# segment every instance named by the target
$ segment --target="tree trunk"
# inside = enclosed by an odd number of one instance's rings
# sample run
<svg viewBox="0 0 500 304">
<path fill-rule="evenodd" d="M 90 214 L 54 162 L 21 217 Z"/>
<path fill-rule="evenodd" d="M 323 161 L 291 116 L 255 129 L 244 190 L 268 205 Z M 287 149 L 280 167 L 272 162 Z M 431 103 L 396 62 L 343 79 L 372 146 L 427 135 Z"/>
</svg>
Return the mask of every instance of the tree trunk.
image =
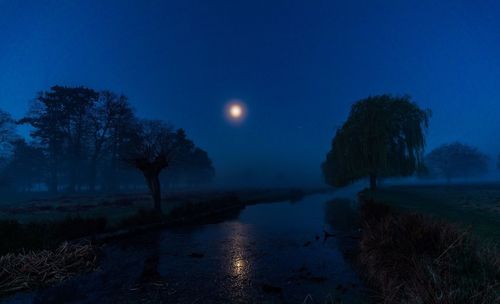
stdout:
<svg viewBox="0 0 500 304">
<path fill-rule="evenodd" d="M 370 190 L 372 191 L 376 191 L 377 185 L 377 179 L 376 174 L 370 174 Z"/>
<path fill-rule="evenodd" d="M 161 213 L 161 188 L 159 178 L 159 173 L 153 172 L 145 172 L 145 178 L 152 196 L 154 204 L 154 209 L 159 212 Z"/>
</svg>

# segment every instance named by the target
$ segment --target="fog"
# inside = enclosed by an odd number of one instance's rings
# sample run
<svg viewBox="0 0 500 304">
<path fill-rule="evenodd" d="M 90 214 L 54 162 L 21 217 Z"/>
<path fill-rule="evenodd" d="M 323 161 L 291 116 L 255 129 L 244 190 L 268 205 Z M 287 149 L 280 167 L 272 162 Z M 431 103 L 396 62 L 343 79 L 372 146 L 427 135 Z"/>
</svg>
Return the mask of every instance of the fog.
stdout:
<svg viewBox="0 0 500 304">
<path fill-rule="evenodd" d="M 191 140 L 210 155 L 216 173 L 211 185 L 266 186 L 323 185 L 320 168 L 336 130 L 346 119 L 353 103 L 368 96 L 385 93 L 411 95 L 420 107 L 430 109 L 433 113 L 427 133 L 426 153 L 443 144 L 459 141 L 477 148 L 490 157 L 490 175 L 494 177 L 496 158 L 500 150 L 500 104 L 500 64 L 498 36 L 500 25 L 500 5 L 496 1 L 439 3 L 415 1 L 392 3 L 318 1 L 312 4 L 299 1 L 255 1 L 244 3 L 229 1 L 206 2 L 190 0 L 173 2 L 109 1 L 105 3 L 81 1 L 62 2 L 58 1 L 17 3 L 5 1 L 0 2 L 0 108 L 18 119 L 26 116 L 31 102 L 40 91 L 48 91 L 53 85 L 90 87 L 98 91 L 109 90 L 126 96 L 140 118 L 166 121 L 185 130 Z M 248 108 L 246 119 L 237 125 L 229 123 L 223 112 L 227 103 L 234 98 L 244 101 Z M 28 137 L 30 128 L 22 126 L 17 129 L 21 136 Z"/>
</svg>

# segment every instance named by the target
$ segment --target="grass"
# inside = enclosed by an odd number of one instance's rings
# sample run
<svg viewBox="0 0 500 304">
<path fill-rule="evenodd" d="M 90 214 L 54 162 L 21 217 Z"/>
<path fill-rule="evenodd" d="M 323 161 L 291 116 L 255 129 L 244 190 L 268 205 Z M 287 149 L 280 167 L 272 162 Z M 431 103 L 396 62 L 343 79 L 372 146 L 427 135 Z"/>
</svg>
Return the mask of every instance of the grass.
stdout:
<svg viewBox="0 0 500 304">
<path fill-rule="evenodd" d="M 129 194 L 108 195 L 104 194 L 98 195 L 82 194 L 67 196 L 49 197 L 45 194 L 31 194 L 35 196 L 40 195 L 37 199 L 33 198 L 27 199 L 27 195 L 21 196 L 26 199 L 7 199 L 0 203 L 0 220 L 16 220 L 23 224 L 35 221 L 44 221 L 63 220 L 69 216 L 79 216 L 87 218 L 106 218 L 109 226 L 120 225 L 124 219 L 135 215 L 138 211 L 151 208 L 152 204 L 151 197 L 146 193 L 127 193 Z M 296 189 L 284 188 L 280 189 L 243 189 L 232 191 L 181 191 L 171 192 L 162 199 L 162 212 L 168 216 L 172 209 L 189 204 L 202 206 L 199 204 L 223 199 L 228 196 L 237 197 L 246 204 L 251 204 L 269 201 L 274 201 L 300 198 L 304 194 L 321 191 L 324 189 L 315 189 L 307 191 Z"/>
<path fill-rule="evenodd" d="M 362 232 L 358 257 L 362 275 L 376 292 L 374 298 L 376 302 L 389 304 L 396 303 L 418 304 L 422 303 L 461 304 L 498 303 L 500 299 L 500 253 L 497 248 L 488 246 L 476 240 L 470 232 L 450 223 L 426 215 L 396 211 L 395 209 L 386 205 L 377 203 L 365 197 L 361 208 Z"/>
<path fill-rule="evenodd" d="M 500 243 L 500 184 L 470 184 L 468 185 L 411 186 L 397 186 L 381 188 L 376 193 L 364 192 L 364 194 L 372 198 L 377 202 L 381 202 L 401 210 L 418 212 L 435 216 L 457 224 L 465 228 L 470 226 L 472 231 L 485 240 Z"/>
</svg>

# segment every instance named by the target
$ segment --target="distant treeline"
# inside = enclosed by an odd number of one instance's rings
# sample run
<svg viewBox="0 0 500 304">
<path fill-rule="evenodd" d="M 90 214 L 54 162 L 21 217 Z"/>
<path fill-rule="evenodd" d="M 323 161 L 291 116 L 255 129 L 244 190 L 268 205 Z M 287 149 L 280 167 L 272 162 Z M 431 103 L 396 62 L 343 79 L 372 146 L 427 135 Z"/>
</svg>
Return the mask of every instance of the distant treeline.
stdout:
<svg viewBox="0 0 500 304">
<path fill-rule="evenodd" d="M 168 165 L 168 170 L 163 170 L 160 177 L 163 187 L 192 187 L 210 182 L 214 176 L 214 169 L 207 153 L 188 139 L 183 129 L 175 129 L 167 122 L 142 119 L 137 117 L 126 96 L 107 91 L 98 91 L 85 87 L 73 87 L 53 86 L 47 91 L 40 92 L 32 103 L 25 117 L 16 120 L 0 109 L 0 188 L 16 191 L 48 191 L 53 193 L 62 192 L 86 192 L 101 191 L 112 192 L 145 188 L 144 179 L 140 171 L 130 165 L 130 160 L 137 151 L 137 147 L 144 147 L 144 133 L 152 128 L 160 129 L 162 133 L 162 145 L 169 145 L 176 155 Z M 28 125 L 30 131 L 29 138 L 23 138 L 16 133 L 17 125 Z"/>
</svg>

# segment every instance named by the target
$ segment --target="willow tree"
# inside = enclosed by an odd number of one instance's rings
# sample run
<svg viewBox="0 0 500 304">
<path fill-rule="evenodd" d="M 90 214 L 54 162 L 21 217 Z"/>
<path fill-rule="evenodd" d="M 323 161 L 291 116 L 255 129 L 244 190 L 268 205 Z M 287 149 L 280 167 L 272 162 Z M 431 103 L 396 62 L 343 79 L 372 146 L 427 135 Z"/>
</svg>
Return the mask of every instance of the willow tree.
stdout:
<svg viewBox="0 0 500 304">
<path fill-rule="evenodd" d="M 408 96 L 396 97 L 389 95 L 380 95 L 366 98 L 355 103 L 352 107 L 349 117 L 342 127 L 338 129 L 332 142 L 331 149 L 327 154 L 326 159 L 322 165 L 322 169 L 326 182 L 333 186 L 344 186 L 365 177 L 369 177 L 371 189 L 375 191 L 378 177 L 401 176 L 407 176 L 413 174 L 422 163 L 425 140 L 425 130 L 427 129 L 431 111 L 420 109 Z"/>
</svg>

